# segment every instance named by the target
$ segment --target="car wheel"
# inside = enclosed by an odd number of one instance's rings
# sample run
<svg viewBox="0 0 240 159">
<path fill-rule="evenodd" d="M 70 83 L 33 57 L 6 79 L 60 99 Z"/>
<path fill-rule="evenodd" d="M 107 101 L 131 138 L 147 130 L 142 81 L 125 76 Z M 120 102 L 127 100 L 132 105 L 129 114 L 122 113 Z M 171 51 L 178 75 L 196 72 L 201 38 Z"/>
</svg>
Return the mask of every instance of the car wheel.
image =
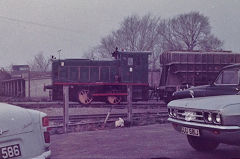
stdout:
<svg viewBox="0 0 240 159">
<path fill-rule="evenodd" d="M 187 136 L 188 141 L 191 146 L 198 151 L 211 151 L 217 148 L 219 144 L 219 142 L 214 141 L 206 139 L 204 139 L 200 137 L 191 136 Z"/>
</svg>

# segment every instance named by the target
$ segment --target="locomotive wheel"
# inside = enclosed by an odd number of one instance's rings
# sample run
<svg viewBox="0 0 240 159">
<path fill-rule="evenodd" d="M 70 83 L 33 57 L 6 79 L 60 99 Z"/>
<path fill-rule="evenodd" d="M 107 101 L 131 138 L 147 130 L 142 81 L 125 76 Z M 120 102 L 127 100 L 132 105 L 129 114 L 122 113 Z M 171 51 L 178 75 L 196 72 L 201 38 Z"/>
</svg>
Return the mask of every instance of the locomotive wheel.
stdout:
<svg viewBox="0 0 240 159">
<path fill-rule="evenodd" d="M 93 98 L 90 94 L 90 91 L 88 90 L 81 90 L 78 94 L 78 98 L 80 103 L 85 104 L 90 104 L 92 102 Z"/>
<path fill-rule="evenodd" d="M 117 96 L 109 96 L 108 95 L 107 100 L 110 104 L 119 104 L 121 101 L 121 97 Z"/>
</svg>

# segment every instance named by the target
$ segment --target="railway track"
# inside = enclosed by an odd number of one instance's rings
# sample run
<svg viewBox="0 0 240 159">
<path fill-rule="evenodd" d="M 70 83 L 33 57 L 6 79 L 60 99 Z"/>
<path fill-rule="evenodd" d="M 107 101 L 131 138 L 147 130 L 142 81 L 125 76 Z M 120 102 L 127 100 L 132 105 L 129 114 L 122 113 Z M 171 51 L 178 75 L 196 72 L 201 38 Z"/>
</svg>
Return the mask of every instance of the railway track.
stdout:
<svg viewBox="0 0 240 159">
<path fill-rule="evenodd" d="M 70 115 L 69 117 L 69 121 L 67 129 L 68 132 L 74 132 L 94 130 L 98 130 L 104 128 L 114 128 L 114 122 L 119 118 L 123 118 L 125 122 L 126 127 L 128 122 L 127 117 L 127 113 L 116 113 L 116 111 L 111 113 L 107 120 L 106 119 L 108 113 L 101 113 L 103 114 L 88 112 L 93 114 Z M 157 123 L 166 123 L 168 115 L 165 102 L 158 102 L 152 101 L 150 102 L 133 102 L 132 108 L 136 110 L 141 109 L 146 109 L 146 112 L 139 112 L 133 113 L 133 125 L 145 125 Z M 63 102 L 8 102 L 11 104 L 20 106 L 26 108 L 34 109 L 55 108 L 59 108 L 59 110 L 63 109 Z M 117 105 L 113 105 L 107 104 L 103 102 L 94 102 L 88 105 L 82 105 L 76 102 L 70 102 L 69 105 L 70 108 L 88 108 L 86 107 L 93 108 L 100 108 L 121 109 L 127 109 L 127 103 L 125 102 Z M 63 116 L 58 116 L 53 114 L 53 116 L 49 116 L 50 126 L 50 134 L 59 134 L 64 133 L 63 120 Z M 153 112 L 154 109 L 157 112 Z M 104 123 L 105 119 L 107 123 Z"/>
<path fill-rule="evenodd" d="M 70 115 L 69 117 L 69 121 L 72 122 L 78 122 L 84 120 L 99 120 L 104 119 L 106 118 L 106 114 L 89 114 L 87 115 Z M 133 114 L 133 118 L 140 118 L 145 116 L 152 117 L 150 116 L 167 117 L 168 115 L 169 114 L 165 111 L 160 111 L 162 112 L 155 113 L 151 112 L 141 113 L 135 113 Z M 115 114 L 110 114 L 109 119 L 117 119 L 121 117 L 122 118 L 127 118 L 127 114 L 121 113 L 113 113 Z M 52 122 L 62 122 L 63 120 L 63 116 L 49 116 L 49 120 Z"/>
<path fill-rule="evenodd" d="M 55 108 L 59 108 L 63 107 L 63 102 L 9 102 L 9 104 L 17 105 L 26 108 L 50 108 L 48 107 Z M 75 107 L 79 108 L 84 107 L 103 108 L 110 108 L 110 107 L 118 109 L 123 109 L 127 107 L 127 102 L 124 102 L 120 104 L 114 105 L 109 104 L 102 102 L 94 102 L 90 104 L 86 105 L 81 104 L 77 102 L 69 102 L 69 107 L 71 108 L 75 108 Z M 154 101 L 150 102 L 133 102 L 133 108 L 155 108 L 164 107 L 167 105 L 163 102 L 159 102 Z"/>
<path fill-rule="evenodd" d="M 110 114 L 109 118 L 106 121 L 106 123 L 104 123 L 105 120 L 107 115 L 105 114 L 101 114 L 81 115 L 73 115 L 69 116 L 69 121 L 67 130 L 69 131 L 67 132 L 77 132 L 82 131 L 97 130 L 105 128 L 112 128 L 114 127 L 114 123 L 119 117 L 123 118 L 125 122 L 125 126 L 129 126 L 129 123 L 127 119 L 127 115 L 126 113 L 124 114 Z M 157 123 L 163 123 L 167 122 L 168 115 L 167 111 L 162 111 L 160 112 L 154 113 L 150 112 L 142 113 L 134 113 L 133 116 L 133 121 L 135 126 L 140 125 L 145 125 Z M 59 134 L 64 133 L 63 130 L 63 116 L 49 116 L 50 123 L 50 133 L 53 134 Z"/>
</svg>

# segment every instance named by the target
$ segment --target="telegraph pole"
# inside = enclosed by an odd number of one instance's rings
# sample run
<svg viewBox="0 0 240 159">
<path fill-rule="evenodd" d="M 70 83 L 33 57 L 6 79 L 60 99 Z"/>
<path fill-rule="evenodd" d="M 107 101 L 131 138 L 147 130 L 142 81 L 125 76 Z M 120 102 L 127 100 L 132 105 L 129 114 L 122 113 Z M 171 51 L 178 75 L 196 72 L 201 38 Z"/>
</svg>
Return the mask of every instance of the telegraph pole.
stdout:
<svg viewBox="0 0 240 159">
<path fill-rule="evenodd" d="M 60 56 L 62 49 L 60 49 L 57 51 L 59 56 L 59 60 L 60 60 Z"/>
<path fill-rule="evenodd" d="M 30 66 L 28 66 L 28 96 L 29 100 L 31 96 L 30 93 L 30 79 L 31 81 L 30 72 Z"/>
</svg>

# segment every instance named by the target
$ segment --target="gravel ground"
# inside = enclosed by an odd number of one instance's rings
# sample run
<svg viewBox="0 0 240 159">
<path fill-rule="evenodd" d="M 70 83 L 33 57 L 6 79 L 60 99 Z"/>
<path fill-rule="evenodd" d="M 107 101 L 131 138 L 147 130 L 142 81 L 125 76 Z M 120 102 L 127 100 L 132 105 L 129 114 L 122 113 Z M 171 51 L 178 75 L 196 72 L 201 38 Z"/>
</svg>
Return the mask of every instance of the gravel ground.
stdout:
<svg viewBox="0 0 240 159">
<path fill-rule="evenodd" d="M 52 159 L 230 159 L 234 158 L 235 159 L 240 158 L 240 149 L 238 146 L 234 146 L 222 144 L 214 151 L 210 152 L 199 152 L 194 150 L 188 143 L 185 135 L 179 133 L 174 130 L 171 124 L 153 124 L 155 125 L 142 126 L 126 128 L 119 128 L 107 130 L 89 131 L 82 132 L 57 135 L 51 136 L 51 141 Z"/>
</svg>

